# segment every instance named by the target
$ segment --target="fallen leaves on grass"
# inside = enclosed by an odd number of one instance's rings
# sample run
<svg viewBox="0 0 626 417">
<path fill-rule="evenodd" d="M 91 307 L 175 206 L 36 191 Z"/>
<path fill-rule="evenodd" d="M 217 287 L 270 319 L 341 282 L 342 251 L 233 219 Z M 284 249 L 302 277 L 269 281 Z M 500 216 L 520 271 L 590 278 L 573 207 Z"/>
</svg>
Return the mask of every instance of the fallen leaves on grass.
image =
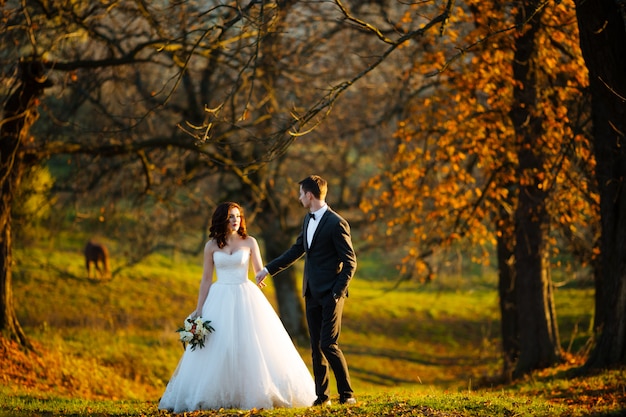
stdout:
<svg viewBox="0 0 626 417">
<path fill-rule="evenodd" d="M 121 377 L 113 370 L 101 365 L 95 359 L 88 357 L 76 357 L 60 350 L 54 351 L 48 350 L 35 341 L 31 341 L 34 351 L 25 349 L 15 342 L 0 337 L 0 384 L 9 387 L 15 392 L 40 394 L 89 399 L 99 399 L 118 400 L 121 393 L 132 399 L 142 397 L 138 394 L 134 394 L 137 388 L 136 384 Z"/>
</svg>

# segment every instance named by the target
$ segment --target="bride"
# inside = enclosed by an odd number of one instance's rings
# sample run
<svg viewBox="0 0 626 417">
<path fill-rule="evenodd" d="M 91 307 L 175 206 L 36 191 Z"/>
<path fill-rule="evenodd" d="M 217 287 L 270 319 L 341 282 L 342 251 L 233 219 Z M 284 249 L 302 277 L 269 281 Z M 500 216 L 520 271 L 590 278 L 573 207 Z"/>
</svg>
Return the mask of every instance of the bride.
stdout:
<svg viewBox="0 0 626 417">
<path fill-rule="evenodd" d="M 175 412 L 225 408 L 248 409 L 268 409 L 278 407 L 301 407 L 310 406 L 316 397 L 313 379 L 276 313 L 259 288 L 247 278 L 250 260 L 255 273 L 264 268 L 256 239 L 247 235 L 245 220 L 242 207 L 236 203 L 228 202 L 219 205 L 214 212 L 210 229 L 211 240 L 204 247 L 204 267 L 196 309 L 190 316 L 210 320 L 214 331 L 207 336 L 202 348 L 191 349 L 188 345 L 159 402 L 159 408 Z M 213 282 L 214 269 L 218 278 Z"/>
</svg>

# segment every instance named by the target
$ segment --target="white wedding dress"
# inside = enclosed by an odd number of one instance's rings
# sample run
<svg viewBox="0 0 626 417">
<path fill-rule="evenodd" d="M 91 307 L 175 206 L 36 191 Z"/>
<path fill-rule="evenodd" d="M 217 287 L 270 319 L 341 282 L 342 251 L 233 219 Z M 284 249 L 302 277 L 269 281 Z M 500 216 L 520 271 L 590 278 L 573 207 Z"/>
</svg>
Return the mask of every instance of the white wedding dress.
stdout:
<svg viewBox="0 0 626 417">
<path fill-rule="evenodd" d="M 215 330 L 207 336 L 204 348 L 197 347 L 193 352 L 188 345 L 161 398 L 158 408 L 177 412 L 224 408 L 247 409 L 267 409 L 279 407 L 301 407 L 310 406 L 316 398 L 313 378 L 273 308 L 259 288 L 248 277 L 250 251 L 245 248 L 232 253 L 214 252 L 214 262 L 217 279 L 212 285 L 202 310 L 202 317 L 208 321 Z"/>
</svg>

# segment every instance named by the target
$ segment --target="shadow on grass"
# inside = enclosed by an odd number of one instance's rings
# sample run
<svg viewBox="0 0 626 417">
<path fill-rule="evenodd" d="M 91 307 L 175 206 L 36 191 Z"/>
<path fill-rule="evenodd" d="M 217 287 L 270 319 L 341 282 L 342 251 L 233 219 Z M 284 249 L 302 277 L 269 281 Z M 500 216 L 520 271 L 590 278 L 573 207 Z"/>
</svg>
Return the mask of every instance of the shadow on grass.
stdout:
<svg viewBox="0 0 626 417">
<path fill-rule="evenodd" d="M 419 384 L 426 383 L 430 385 L 444 386 L 464 380 L 479 365 L 487 366 L 494 364 L 494 358 L 479 358 L 470 355 L 442 356 L 428 356 L 417 351 L 411 351 L 387 348 L 343 344 L 342 349 L 347 357 L 362 357 L 350 362 L 350 371 L 352 376 L 368 383 L 388 387 L 410 384 Z M 371 358 L 371 363 L 376 364 L 382 359 L 388 360 L 390 364 L 388 372 L 373 367 L 369 369 L 364 358 Z M 434 371 L 435 367 L 441 371 Z"/>
</svg>

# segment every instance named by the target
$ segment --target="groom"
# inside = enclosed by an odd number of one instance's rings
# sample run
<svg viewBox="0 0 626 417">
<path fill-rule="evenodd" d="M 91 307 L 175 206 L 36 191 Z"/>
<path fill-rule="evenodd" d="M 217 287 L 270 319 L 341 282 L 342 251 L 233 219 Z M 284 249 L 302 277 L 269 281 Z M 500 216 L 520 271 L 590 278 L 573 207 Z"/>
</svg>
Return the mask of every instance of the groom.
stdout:
<svg viewBox="0 0 626 417">
<path fill-rule="evenodd" d="M 304 219 L 302 229 L 294 244 L 281 255 L 269 263 L 256 276 L 256 280 L 259 285 L 269 274 L 274 275 L 290 266 L 304 255 L 305 261 L 302 291 L 304 297 L 312 351 L 312 361 L 317 397 L 313 405 L 330 405 L 329 378 L 328 365 L 332 368 L 336 380 L 340 404 L 355 404 L 347 364 L 343 354 L 338 345 L 344 303 L 348 293 L 348 285 L 355 272 L 357 263 L 351 240 L 349 223 L 326 205 L 327 182 L 316 174 L 301 180 L 299 200 L 304 207 L 309 209 L 309 213 Z"/>
</svg>

